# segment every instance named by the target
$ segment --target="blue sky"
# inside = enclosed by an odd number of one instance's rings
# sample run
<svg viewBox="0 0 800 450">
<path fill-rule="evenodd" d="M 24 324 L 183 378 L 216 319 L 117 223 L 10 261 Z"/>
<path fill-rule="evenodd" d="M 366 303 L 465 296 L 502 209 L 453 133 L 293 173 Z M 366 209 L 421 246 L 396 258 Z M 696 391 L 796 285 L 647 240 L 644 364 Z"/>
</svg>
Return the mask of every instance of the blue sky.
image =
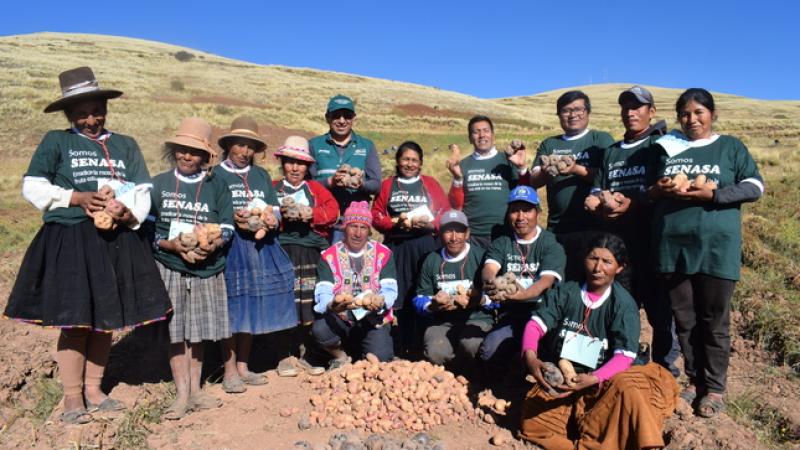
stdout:
<svg viewBox="0 0 800 450">
<path fill-rule="evenodd" d="M 553 89 L 604 82 L 637 83 L 677 88 L 702 87 L 715 91 L 766 99 L 800 99 L 797 75 L 800 71 L 797 26 L 800 3 L 793 0 L 725 1 L 567 1 L 549 2 L 530 0 L 512 1 L 370 1 L 206 2 L 144 1 L 132 2 L 69 2 L 37 1 L 23 7 L 6 7 L 0 21 L 0 35 L 22 34 L 40 31 L 79 32 L 128 36 L 176 44 L 254 63 L 316 68 L 417 83 L 487 98 L 527 95 Z"/>
</svg>

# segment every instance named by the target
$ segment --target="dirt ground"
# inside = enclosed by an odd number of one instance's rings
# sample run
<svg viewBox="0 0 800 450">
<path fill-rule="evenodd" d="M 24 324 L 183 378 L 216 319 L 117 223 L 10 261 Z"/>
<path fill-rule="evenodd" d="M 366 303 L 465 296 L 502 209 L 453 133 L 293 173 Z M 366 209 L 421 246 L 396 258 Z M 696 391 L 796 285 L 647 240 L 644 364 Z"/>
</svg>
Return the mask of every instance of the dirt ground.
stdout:
<svg viewBox="0 0 800 450">
<path fill-rule="evenodd" d="M 217 410 L 193 413 L 181 421 L 154 423 L 141 422 L 138 430 L 131 424 L 130 414 L 116 413 L 96 416 L 95 423 L 81 426 L 64 426 L 57 419 L 62 407 L 57 406 L 44 422 L 37 421 L 30 413 L 36 406 L 36 380 L 57 376 L 53 355 L 57 331 L 4 320 L 0 324 L 0 426 L 0 446 L 7 448 L 114 448 L 121 433 L 139 433 L 140 441 L 154 448 L 284 449 L 297 448 L 296 442 L 309 444 L 303 448 L 322 449 L 334 435 L 343 431 L 332 427 L 301 430 L 297 423 L 312 409 L 308 399 L 313 394 L 305 374 L 294 378 L 279 378 L 275 372 L 276 359 L 270 338 L 258 338 L 255 343 L 252 370 L 267 372 L 269 384 L 250 387 L 245 394 L 225 395 L 217 382 L 221 376 L 218 346 L 208 346 L 204 374 L 211 382 L 207 383 L 207 392 L 224 400 L 224 406 Z M 169 370 L 163 331 L 154 326 L 137 330 L 116 339 L 104 384 L 111 394 L 132 409 L 147 410 L 141 406 L 154 405 L 168 395 Z M 800 384 L 782 368 L 772 366 L 770 355 L 737 334 L 734 339 L 729 376 L 731 395 L 746 393 L 784 416 L 786 427 L 795 431 L 800 423 L 797 401 L 800 396 Z M 751 450 L 765 447 L 757 438 L 755 430 L 741 425 L 725 414 L 714 420 L 701 419 L 693 415 L 688 405 L 683 403 L 665 425 L 664 434 L 668 449 L 693 449 L 718 448 Z M 479 420 L 434 428 L 428 433 L 444 449 L 478 449 L 499 448 L 490 443 L 491 437 L 501 432 L 508 440 L 501 448 L 537 448 L 512 437 L 516 432 L 519 420 L 519 404 L 528 386 L 499 383 L 493 393 L 513 404 L 506 417 L 495 415 L 496 425 Z M 0 286 L 0 297 L 5 303 L 11 284 L 5 280 Z M 390 435 L 400 442 L 411 437 L 414 432 Z M 734 312 L 734 328 L 744 319 Z M 354 431 L 364 439 L 369 433 Z M 645 337 L 650 331 L 643 320 Z M 286 417 L 286 409 L 298 411 Z"/>
</svg>

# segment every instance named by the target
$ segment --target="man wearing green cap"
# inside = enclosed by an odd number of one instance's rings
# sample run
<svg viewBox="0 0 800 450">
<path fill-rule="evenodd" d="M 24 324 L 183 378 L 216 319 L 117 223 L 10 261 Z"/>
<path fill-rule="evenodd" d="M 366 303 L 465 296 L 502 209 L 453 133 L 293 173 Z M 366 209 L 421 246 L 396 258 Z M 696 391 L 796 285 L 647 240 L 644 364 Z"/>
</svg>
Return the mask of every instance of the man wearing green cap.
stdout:
<svg viewBox="0 0 800 450">
<path fill-rule="evenodd" d="M 356 117 L 355 107 L 352 99 L 343 95 L 336 95 L 329 100 L 325 116 L 330 132 L 311 139 L 309 143 L 311 152 L 317 162 L 309 167 L 312 177 L 330 190 L 338 202 L 341 214 L 354 201 L 371 201 L 371 197 L 379 192 L 381 180 L 381 168 L 379 159 L 372 141 L 356 133 L 352 130 Z M 360 184 L 345 184 L 341 172 L 336 171 L 344 164 L 360 169 L 363 173 Z M 342 239 L 342 232 L 339 225 L 334 228 L 332 243 Z"/>
</svg>

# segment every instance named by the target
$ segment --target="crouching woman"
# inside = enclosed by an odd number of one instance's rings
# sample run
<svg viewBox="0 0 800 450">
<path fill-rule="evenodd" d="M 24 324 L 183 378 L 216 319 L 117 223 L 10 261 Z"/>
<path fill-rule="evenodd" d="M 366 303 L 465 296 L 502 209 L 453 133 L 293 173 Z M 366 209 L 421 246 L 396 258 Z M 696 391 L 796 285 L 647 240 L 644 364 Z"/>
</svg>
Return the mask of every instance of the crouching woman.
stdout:
<svg viewBox="0 0 800 450">
<path fill-rule="evenodd" d="M 654 363 L 633 365 L 639 343 L 640 327 L 638 309 L 632 297 L 614 278 L 626 268 L 627 258 L 624 242 L 615 235 L 603 234 L 593 240 L 584 259 L 585 282 L 568 282 L 547 293 L 544 304 L 527 324 L 523 338 L 523 357 L 528 368 L 537 382 L 524 399 L 520 435 L 540 446 L 549 449 L 597 449 L 606 448 L 635 449 L 663 447 L 662 429 L 663 421 L 672 414 L 678 398 L 679 388 L 669 371 Z M 557 363 L 562 368 L 567 360 L 577 374 L 565 370 L 561 384 L 550 375 L 554 370 L 544 362 Z"/>
</svg>

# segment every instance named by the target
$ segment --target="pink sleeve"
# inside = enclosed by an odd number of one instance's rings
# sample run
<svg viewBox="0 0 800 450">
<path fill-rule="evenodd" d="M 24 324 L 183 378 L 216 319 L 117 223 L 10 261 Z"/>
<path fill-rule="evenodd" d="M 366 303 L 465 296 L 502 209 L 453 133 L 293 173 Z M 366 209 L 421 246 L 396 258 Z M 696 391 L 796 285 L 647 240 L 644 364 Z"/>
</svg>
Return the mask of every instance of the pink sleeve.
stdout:
<svg viewBox="0 0 800 450">
<path fill-rule="evenodd" d="M 535 320 L 530 320 L 526 325 L 522 340 L 522 353 L 529 349 L 535 352 L 538 350 L 538 342 L 545 333 L 539 324 Z"/>
<path fill-rule="evenodd" d="M 632 365 L 634 358 L 626 356 L 621 353 L 615 353 L 614 356 L 598 369 L 592 373 L 597 377 L 599 382 L 603 382 L 608 380 L 615 375 L 627 369 Z"/>
</svg>

